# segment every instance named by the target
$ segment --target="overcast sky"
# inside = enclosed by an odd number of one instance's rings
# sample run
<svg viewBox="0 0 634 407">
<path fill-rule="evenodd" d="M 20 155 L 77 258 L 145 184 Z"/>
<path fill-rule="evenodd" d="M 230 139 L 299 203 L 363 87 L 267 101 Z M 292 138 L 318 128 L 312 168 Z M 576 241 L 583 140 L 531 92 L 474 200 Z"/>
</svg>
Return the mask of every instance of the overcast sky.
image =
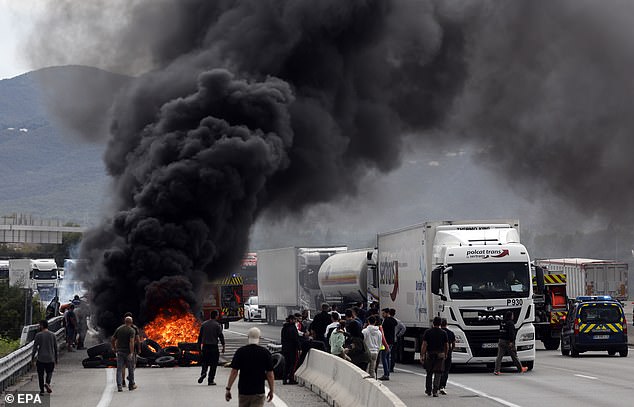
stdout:
<svg viewBox="0 0 634 407">
<path fill-rule="evenodd" d="M 42 7 L 45 1 L 41 0 L 0 0 L 0 79 L 10 78 L 16 76 L 33 69 L 29 64 L 22 56 L 20 51 L 21 43 L 26 37 L 31 29 L 34 18 Z"/>
</svg>

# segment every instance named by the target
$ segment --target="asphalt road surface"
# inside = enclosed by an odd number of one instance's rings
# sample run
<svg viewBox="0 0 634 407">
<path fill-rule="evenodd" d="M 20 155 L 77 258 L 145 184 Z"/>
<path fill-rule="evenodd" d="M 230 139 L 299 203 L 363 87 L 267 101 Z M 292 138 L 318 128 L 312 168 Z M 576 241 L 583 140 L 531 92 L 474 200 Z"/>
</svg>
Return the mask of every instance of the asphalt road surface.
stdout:
<svg viewBox="0 0 634 407">
<path fill-rule="evenodd" d="M 450 375 L 447 389 L 448 395 L 432 399 L 424 394 L 425 373 L 420 364 L 405 365 L 397 364 L 395 373 L 391 374 L 391 380 L 384 383 L 409 406 L 418 406 L 429 403 L 438 406 L 520 406 L 524 407 L 539 406 L 575 407 L 580 406 L 634 406 L 634 355 L 624 358 L 618 356 L 608 356 L 606 352 L 587 352 L 576 358 L 562 356 L 560 351 L 546 351 L 538 341 L 536 367 L 528 373 L 518 375 L 513 368 L 504 369 L 502 375 L 496 376 L 483 367 L 453 369 Z M 229 331 L 244 333 L 250 326 L 258 326 L 262 331 L 264 337 L 272 341 L 279 341 L 281 327 L 257 323 L 238 322 L 231 325 Z M 630 331 L 634 329 L 630 323 Z M 379 374 L 383 370 L 379 366 Z"/>
<path fill-rule="evenodd" d="M 495 376 L 483 367 L 453 369 L 449 376 L 448 395 L 432 399 L 424 394 L 425 373 L 419 364 L 405 365 L 398 364 L 389 382 L 383 382 L 410 407 L 431 404 L 438 406 L 540 406 L 574 407 L 579 406 L 634 406 L 634 357 L 607 356 L 607 352 L 587 352 L 576 358 L 562 356 L 559 351 L 545 351 L 539 343 L 535 369 L 525 374 L 514 373 L 513 369 L 506 369 L 501 376 Z M 53 392 L 50 399 L 52 407 L 169 406 L 237 406 L 237 396 L 230 403 L 224 402 L 224 389 L 229 372 L 228 368 L 219 367 L 216 378 L 217 386 L 196 383 L 199 373 L 198 367 L 140 368 L 136 370 L 138 389 L 132 392 L 125 390 L 121 393 L 116 392 L 115 368 L 83 369 L 81 361 L 86 355 L 85 350 L 71 353 L 63 352 L 53 377 Z M 227 350 L 220 360 L 229 361 L 236 349 L 246 343 L 246 332 L 252 326 L 257 326 L 262 330 L 264 346 L 268 342 L 279 342 L 281 327 L 257 323 L 236 322 L 225 331 Z M 277 398 L 269 406 L 283 407 L 287 406 L 320 407 L 328 405 L 305 388 L 297 386 L 283 386 L 280 381 L 276 381 Z M 37 376 L 30 373 L 19 385 L 19 389 L 25 391 L 38 391 Z"/>
</svg>

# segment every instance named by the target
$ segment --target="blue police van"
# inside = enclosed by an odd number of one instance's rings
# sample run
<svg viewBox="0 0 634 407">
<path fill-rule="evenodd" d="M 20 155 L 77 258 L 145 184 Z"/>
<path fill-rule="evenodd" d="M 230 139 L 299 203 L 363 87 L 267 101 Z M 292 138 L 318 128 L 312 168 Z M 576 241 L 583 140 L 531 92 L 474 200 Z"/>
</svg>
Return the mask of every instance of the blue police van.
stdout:
<svg viewBox="0 0 634 407">
<path fill-rule="evenodd" d="M 627 323 L 625 313 L 620 302 L 608 296 L 580 296 L 571 304 L 567 313 L 565 322 L 562 327 L 561 342 L 561 353 L 565 356 L 570 355 L 576 358 L 581 353 L 587 351 L 607 351 L 609 355 L 614 355 L 618 352 L 621 357 L 628 356 Z"/>
</svg>

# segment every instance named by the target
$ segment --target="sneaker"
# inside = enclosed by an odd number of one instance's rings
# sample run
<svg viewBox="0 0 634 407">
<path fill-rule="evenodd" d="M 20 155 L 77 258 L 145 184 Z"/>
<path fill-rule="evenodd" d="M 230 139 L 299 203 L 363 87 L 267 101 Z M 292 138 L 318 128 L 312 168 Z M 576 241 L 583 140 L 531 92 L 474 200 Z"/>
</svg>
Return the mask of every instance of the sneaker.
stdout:
<svg viewBox="0 0 634 407">
<path fill-rule="evenodd" d="M 200 385 L 203 381 L 204 381 L 205 377 L 206 376 L 200 376 L 197 381 Z"/>
<path fill-rule="evenodd" d="M 495 374 L 493 375 L 497 375 L 496 376 L 501 374 L 501 373 L 497 371 L 493 373 Z"/>
<path fill-rule="evenodd" d="M 377 379 L 383 381 L 389 381 L 389 379 L 390 381 L 389 376 L 382 376 Z"/>
<path fill-rule="evenodd" d="M 124 380 L 122 380 L 122 387 L 126 387 L 126 381 Z"/>
<path fill-rule="evenodd" d="M 129 391 L 133 391 L 133 390 L 137 389 L 138 386 L 135 384 L 130 384 L 129 389 Z"/>
<path fill-rule="evenodd" d="M 118 386 L 117 390 L 118 388 L 118 392 L 122 392 L 123 390 L 121 386 Z"/>
<path fill-rule="evenodd" d="M 445 389 L 446 388 L 441 388 L 440 390 L 439 388 L 439 393 L 443 395 L 447 395 L 447 393 Z"/>
<path fill-rule="evenodd" d="M 521 373 L 526 373 L 528 371 L 528 367 L 525 367 L 525 366 L 521 368 Z"/>
<path fill-rule="evenodd" d="M 210 386 L 216 385 L 215 381 L 209 381 L 208 384 Z"/>
<path fill-rule="evenodd" d="M 44 389 L 43 391 L 42 389 L 39 393 L 40 395 L 44 395 L 45 393 Z"/>
<path fill-rule="evenodd" d="M 45 388 L 47 393 L 52 393 L 52 390 L 49 384 L 47 383 L 44 384 L 44 388 Z"/>
<path fill-rule="evenodd" d="M 425 391 L 425 393 L 427 396 L 431 396 L 433 394 L 429 391 Z"/>
</svg>

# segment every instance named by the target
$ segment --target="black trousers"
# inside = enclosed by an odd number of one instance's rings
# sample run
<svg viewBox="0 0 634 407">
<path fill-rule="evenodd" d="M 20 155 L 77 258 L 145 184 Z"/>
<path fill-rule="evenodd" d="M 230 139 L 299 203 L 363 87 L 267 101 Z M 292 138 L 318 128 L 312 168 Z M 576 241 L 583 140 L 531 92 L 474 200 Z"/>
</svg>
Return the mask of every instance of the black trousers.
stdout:
<svg viewBox="0 0 634 407">
<path fill-rule="evenodd" d="M 47 363 L 45 362 L 36 361 L 36 365 L 39 383 L 40 391 L 44 391 L 44 374 L 46 371 L 46 383 L 50 385 L 51 381 L 52 374 L 54 369 L 54 363 L 52 362 Z"/>
<path fill-rule="evenodd" d="M 220 354 L 219 352 L 218 345 L 209 345 L 205 344 L 202 348 L 201 369 L 201 377 L 207 376 L 207 372 L 209 368 L 208 382 L 214 381 Z"/>
<path fill-rule="evenodd" d="M 452 360 L 452 354 L 450 351 L 444 361 L 444 370 L 441 376 L 440 384 L 440 388 L 445 388 L 448 380 L 448 376 L 450 368 L 451 368 Z"/>
<path fill-rule="evenodd" d="M 287 380 L 294 381 L 294 375 L 298 358 L 297 357 L 298 351 L 292 349 L 290 350 L 284 350 L 281 352 L 284 358 L 285 362 L 285 368 L 284 379 Z"/>
</svg>

